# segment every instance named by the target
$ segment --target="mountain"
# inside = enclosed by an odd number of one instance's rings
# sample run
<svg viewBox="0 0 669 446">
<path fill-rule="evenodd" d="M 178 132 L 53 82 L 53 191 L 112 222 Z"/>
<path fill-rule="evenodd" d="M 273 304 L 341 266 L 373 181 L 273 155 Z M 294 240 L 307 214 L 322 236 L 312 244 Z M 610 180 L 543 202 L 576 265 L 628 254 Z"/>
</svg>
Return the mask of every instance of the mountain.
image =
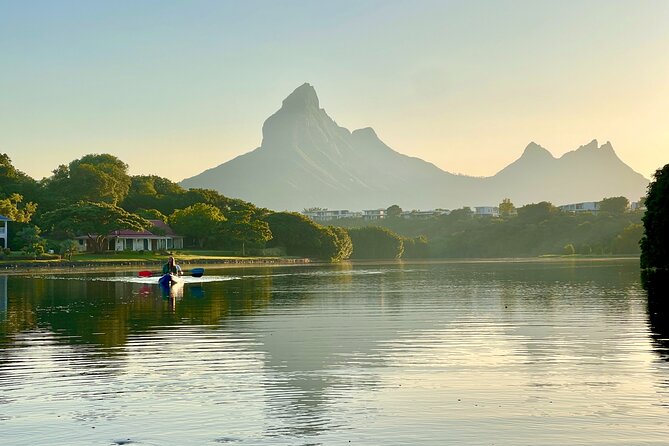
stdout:
<svg viewBox="0 0 669 446">
<path fill-rule="evenodd" d="M 649 181 L 624 163 L 615 153 L 609 141 L 599 147 L 597 140 L 591 142 L 565 154 L 561 157 L 556 159 L 544 148 L 534 143 L 529 144 L 520 158 L 503 169 L 494 176 L 485 179 L 486 190 L 502 190 L 517 203 L 526 203 L 546 200 L 558 204 L 572 203 L 583 201 L 597 201 L 605 197 L 625 196 L 634 201 L 645 195 Z"/>
<path fill-rule="evenodd" d="M 546 200 L 555 204 L 598 200 L 605 197 L 623 195 L 635 200 L 644 195 L 648 181 L 625 164 L 616 156 L 609 142 L 599 147 L 596 140 L 556 159 L 545 149 L 534 143 L 529 144 L 520 158 L 492 177 L 481 178 L 450 174 L 423 160 L 398 153 L 381 141 L 372 128 L 365 128 L 351 131 L 338 125 L 320 106 L 316 91 L 305 82 L 283 101 L 282 107 L 264 122 L 261 147 L 181 182 L 181 186 L 216 189 L 225 195 L 250 201 L 260 206 L 278 210 L 299 210 L 313 206 L 335 209 L 372 209 L 397 204 L 406 209 L 458 208 L 464 206 L 495 205 L 507 196 L 517 205 Z"/>
</svg>

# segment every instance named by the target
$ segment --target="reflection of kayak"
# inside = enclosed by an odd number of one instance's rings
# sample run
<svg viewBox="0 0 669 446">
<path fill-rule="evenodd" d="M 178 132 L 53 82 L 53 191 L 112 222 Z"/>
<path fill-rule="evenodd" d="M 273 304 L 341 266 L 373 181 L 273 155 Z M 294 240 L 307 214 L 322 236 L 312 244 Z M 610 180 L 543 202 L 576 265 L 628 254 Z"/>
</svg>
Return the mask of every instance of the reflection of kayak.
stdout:
<svg viewBox="0 0 669 446">
<path fill-rule="evenodd" d="M 160 277 L 159 282 L 160 285 L 166 288 L 171 288 L 169 287 L 173 286 L 184 283 L 183 282 L 183 278 L 177 275 L 173 274 L 169 273 L 171 274 L 165 274 Z"/>
</svg>

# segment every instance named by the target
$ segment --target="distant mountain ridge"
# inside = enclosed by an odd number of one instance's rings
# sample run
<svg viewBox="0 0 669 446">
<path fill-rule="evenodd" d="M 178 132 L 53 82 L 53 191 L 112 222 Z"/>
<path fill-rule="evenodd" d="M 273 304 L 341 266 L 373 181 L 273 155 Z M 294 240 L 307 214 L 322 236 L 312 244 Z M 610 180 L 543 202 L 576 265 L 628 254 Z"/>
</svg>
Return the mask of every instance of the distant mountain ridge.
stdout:
<svg viewBox="0 0 669 446">
<path fill-rule="evenodd" d="M 262 146 L 181 182 L 181 186 L 216 189 L 227 196 L 243 199 L 276 210 L 298 210 L 315 206 L 333 209 L 372 209 L 397 204 L 406 209 L 458 208 L 464 206 L 495 205 L 508 196 L 517 205 L 547 200 L 557 204 L 598 200 L 605 197 L 622 195 L 634 200 L 644 195 L 648 181 L 620 160 L 609 142 L 599 146 L 596 140 L 558 158 L 534 142 L 528 145 L 521 157 L 491 177 L 479 178 L 449 173 L 424 160 L 398 153 L 381 141 L 373 129 L 365 128 L 351 131 L 337 125 L 320 106 L 316 91 L 305 82 L 283 101 L 282 107 L 264 122 Z"/>
</svg>

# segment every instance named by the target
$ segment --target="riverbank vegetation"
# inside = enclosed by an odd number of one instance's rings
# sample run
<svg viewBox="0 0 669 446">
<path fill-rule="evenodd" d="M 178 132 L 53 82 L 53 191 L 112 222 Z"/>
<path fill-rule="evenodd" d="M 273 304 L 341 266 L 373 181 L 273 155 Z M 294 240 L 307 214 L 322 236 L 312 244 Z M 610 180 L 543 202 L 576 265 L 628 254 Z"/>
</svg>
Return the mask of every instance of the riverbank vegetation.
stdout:
<svg viewBox="0 0 669 446">
<path fill-rule="evenodd" d="M 51 176 L 38 181 L 15 168 L 6 154 L 0 154 L 0 214 L 11 218 L 9 246 L 1 255 L 8 259 L 46 259 L 49 252 L 66 259 L 85 258 L 77 250 L 76 236 L 86 236 L 93 251 L 103 259 L 118 257 L 118 252 L 105 253 L 110 232 L 121 229 L 161 231 L 150 224 L 149 219 L 165 221 L 179 234 L 185 237 L 185 247 L 206 251 L 227 252 L 239 256 L 283 256 L 306 257 L 320 260 L 426 258 L 517 257 L 547 255 L 582 255 L 639 254 L 638 242 L 643 232 L 642 211 L 627 211 L 627 199 L 619 197 L 604 198 L 597 213 L 566 213 L 546 202 L 527 205 L 516 209 L 509 198 L 500 203 L 500 217 L 479 217 L 468 208 L 453 210 L 448 214 L 422 219 L 404 219 L 399 205 L 388 208 L 388 218 L 379 220 L 347 219 L 331 221 L 329 226 L 317 223 L 298 213 L 276 212 L 206 189 L 185 189 L 170 180 L 153 175 L 128 175 L 128 165 L 110 154 L 90 154 L 56 168 Z M 133 257 L 139 254 L 124 252 L 124 256 Z"/>
<path fill-rule="evenodd" d="M 669 283 L 669 163 L 662 168 L 657 170 L 654 175 L 654 180 L 650 183 L 646 202 L 647 210 L 643 218 L 644 234 L 641 243 L 641 256 L 640 260 L 643 283 L 649 293 L 649 302 L 653 301 L 662 302 L 664 315 L 669 311 L 669 302 L 666 298 L 666 290 Z"/>
<path fill-rule="evenodd" d="M 639 243 L 643 230 L 641 223 L 642 211 L 627 211 L 625 206 L 606 211 L 575 213 L 562 212 L 550 203 L 542 202 L 521 207 L 515 212 L 497 217 L 478 217 L 468 208 L 454 210 L 450 214 L 424 219 L 406 219 L 399 217 L 391 217 L 371 222 L 361 219 L 341 219 L 334 223 L 355 231 L 373 224 L 402 237 L 406 257 L 458 258 L 525 257 L 544 255 L 639 255 Z M 354 238 L 354 254 L 356 244 Z"/>
</svg>

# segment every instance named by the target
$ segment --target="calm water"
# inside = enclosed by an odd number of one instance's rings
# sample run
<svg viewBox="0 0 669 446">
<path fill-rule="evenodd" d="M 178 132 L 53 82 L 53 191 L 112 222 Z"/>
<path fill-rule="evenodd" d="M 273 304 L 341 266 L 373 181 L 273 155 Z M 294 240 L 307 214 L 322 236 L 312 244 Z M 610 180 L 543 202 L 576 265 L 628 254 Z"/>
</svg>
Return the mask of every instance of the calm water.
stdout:
<svg viewBox="0 0 669 446">
<path fill-rule="evenodd" d="M 203 279 L 192 279 L 171 296 L 164 295 L 153 281 L 134 278 L 135 272 L 59 274 L 47 273 L 0 276 L 0 445 L 101 445 L 118 444 L 159 445 L 340 445 L 562 445 L 669 444 L 669 359 L 667 323 L 649 315 L 646 296 L 639 283 L 637 260 L 587 262 L 527 262 L 370 264 L 207 270 Z"/>
</svg>

